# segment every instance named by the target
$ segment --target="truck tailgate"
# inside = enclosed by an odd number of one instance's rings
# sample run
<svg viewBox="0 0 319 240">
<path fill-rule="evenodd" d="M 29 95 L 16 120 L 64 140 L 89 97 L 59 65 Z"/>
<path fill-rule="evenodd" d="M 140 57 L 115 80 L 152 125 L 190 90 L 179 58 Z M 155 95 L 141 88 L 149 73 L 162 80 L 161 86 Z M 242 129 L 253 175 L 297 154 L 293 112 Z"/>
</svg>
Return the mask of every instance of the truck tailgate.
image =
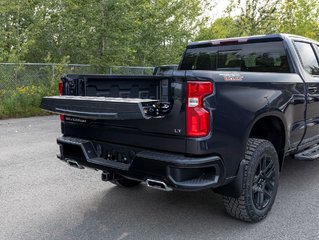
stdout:
<svg viewBox="0 0 319 240">
<path fill-rule="evenodd" d="M 116 120 L 133 119 L 148 119 L 152 116 L 146 114 L 150 111 L 150 110 L 159 100 L 145 99 L 117 98 L 103 97 L 75 96 L 54 96 L 50 97 L 43 97 L 40 107 L 45 110 L 55 113 L 64 114 L 71 116 L 92 119 Z"/>
</svg>

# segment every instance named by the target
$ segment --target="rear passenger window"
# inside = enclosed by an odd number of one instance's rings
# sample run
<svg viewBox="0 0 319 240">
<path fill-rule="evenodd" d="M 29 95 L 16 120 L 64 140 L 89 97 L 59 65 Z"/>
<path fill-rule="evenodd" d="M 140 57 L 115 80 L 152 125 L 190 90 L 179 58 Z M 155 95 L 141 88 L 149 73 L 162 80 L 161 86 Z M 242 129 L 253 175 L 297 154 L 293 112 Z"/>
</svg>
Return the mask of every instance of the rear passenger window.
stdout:
<svg viewBox="0 0 319 240">
<path fill-rule="evenodd" d="M 187 49 L 180 67 L 181 70 L 205 70 L 234 71 L 257 72 L 269 72 L 288 73 L 290 70 L 287 56 L 282 42 L 266 42 L 264 43 L 252 43 L 229 46 L 217 46 Z"/>
<path fill-rule="evenodd" d="M 183 59 L 183 66 L 184 70 L 216 70 L 216 53 L 214 49 L 208 48 L 202 48 L 198 49 L 189 49 L 186 53 Z"/>
<path fill-rule="evenodd" d="M 318 61 L 315 54 L 314 50 L 311 45 L 311 44 L 303 42 L 295 42 L 295 45 L 297 50 L 300 57 L 300 59 L 305 70 L 309 73 L 313 75 L 319 75 L 319 68 Z"/>
<path fill-rule="evenodd" d="M 241 69 L 242 61 L 240 53 L 240 51 L 222 51 L 218 53 L 218 69 L 227 69 L 240 71 Z"/>
</svg>

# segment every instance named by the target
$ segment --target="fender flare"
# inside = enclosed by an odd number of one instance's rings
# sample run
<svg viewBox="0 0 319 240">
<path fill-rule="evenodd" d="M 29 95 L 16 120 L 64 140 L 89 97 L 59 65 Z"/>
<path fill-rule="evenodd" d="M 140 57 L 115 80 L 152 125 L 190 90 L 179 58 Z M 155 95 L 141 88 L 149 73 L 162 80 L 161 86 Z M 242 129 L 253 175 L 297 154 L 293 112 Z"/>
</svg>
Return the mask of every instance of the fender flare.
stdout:
<svg viewBox="0 0 319 240">
<path fill-rule="evenodd" d="M 243 159 L 242 159 L 240 163 L 237 171 L 237 175 L 228 179 L 229 183 L 218 188 L 214 189 L 214 192 L 230 197 L 232 197 L 237 198 L 241 196 L 243 189 L 243 177 L 245 166 L 247 166 L 247 160 Z M 280 119 L 284 126 L 285 132 L 285 147 L 284 151 L 286 151 L 288 139 L 288 135 L 286 130 L 287 128 L 287 124 L 285 120 L 284 115 L 283 113 L 277 110 L 278 111 L 269 111 L 258 115 L 251 123 L 245 137 L 245 142 L 247 142 L 249 137 L 249 135 L 255 124 L 261 119 L 265 117 L 276 117 Z"/>
</svg>

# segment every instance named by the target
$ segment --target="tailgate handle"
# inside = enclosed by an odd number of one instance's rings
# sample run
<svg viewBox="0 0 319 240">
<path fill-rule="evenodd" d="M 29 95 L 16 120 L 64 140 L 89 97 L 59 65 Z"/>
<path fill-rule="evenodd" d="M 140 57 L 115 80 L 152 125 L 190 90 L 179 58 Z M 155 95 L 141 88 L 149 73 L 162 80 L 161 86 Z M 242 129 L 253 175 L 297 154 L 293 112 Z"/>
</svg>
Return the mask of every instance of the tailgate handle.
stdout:
<svg viewBox="0 0 319 240">
<path fill-rule="evenodd" d="M 59 112 L 68 114 L 72 115 L 76 114 L 74 115 L 81 115 L 92 116 L 96 116 L 111 117 L 115 119 L 116 119 L 118 114 L 116 113 L 109 113 L 93 112 L 78 111 L 65 109 L 60 108 L 56 108 L 56 111 L 60 111 Z"/>
</svg>

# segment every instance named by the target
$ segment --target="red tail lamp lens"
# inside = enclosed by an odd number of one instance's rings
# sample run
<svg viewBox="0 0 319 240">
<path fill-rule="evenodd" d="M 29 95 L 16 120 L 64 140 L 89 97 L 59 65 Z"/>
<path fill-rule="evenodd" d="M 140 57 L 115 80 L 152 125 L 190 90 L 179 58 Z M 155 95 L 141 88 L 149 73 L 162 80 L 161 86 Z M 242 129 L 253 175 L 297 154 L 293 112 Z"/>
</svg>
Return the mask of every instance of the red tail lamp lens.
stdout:
<svg viewBox="0 0 319 240">
<path fill-rule="evenodd" d="M 187 99 L 186 122 L 186 130 L 187 128 L 186 135 L 189 137 L 200 137 L 207 136 L 210 131 L 210 113 L 204 108 L 203 103 L 203 99 L 204 97 L 213 93 L 213 84 L 210 82 L 189 81 L 187 84 Z"/>
<path fill-rule="evenodd" d="M 59 90 L 59 94 L 62 95 L 63 95 L 63 83 L 64 82 L 60 81 L 58 86 Z"/>
</svg>

